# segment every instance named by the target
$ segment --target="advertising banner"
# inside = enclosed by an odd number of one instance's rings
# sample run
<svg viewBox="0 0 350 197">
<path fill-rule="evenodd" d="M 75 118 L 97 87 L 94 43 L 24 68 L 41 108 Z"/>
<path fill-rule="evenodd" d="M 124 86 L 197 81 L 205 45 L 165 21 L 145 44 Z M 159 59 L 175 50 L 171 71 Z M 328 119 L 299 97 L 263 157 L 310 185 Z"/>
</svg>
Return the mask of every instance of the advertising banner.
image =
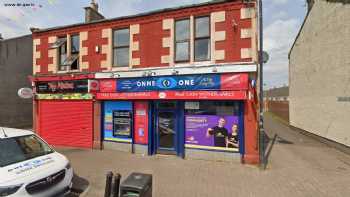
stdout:
<svg viewBox="0 0 350 197">
<path fill-rule="evenodd" d="M 205 100 L 203 99 L 210 100 L 244 100 L 247 98 L 246 91 L 167 91 L 159 92 L 154 91 L 150 92 L 135 92 L 113 93 L 97 93 L 96 98 L 100 100 L 108 100 L 112 99 L 125 100 L 144 100 L 155 99 L 188 100 Z"/>
<path fill-rule="evenodd" d="M 72 81 L 60 81 L 40 82 L 36 82 L 36 92 L 39 93 L 88 93 L 88 87 L 89 85 L 88 80 L 76 80 Z"/>
<path fill-rule="evenodd" d="M 201 148 L 206 149 L 219 150 L 238 151 L 238 120 L 239 120 L 238 116 L 228 116 L 206 115 L 185 115 L 185 125 L 186 147 L 195 148 Z"/>
</svg>

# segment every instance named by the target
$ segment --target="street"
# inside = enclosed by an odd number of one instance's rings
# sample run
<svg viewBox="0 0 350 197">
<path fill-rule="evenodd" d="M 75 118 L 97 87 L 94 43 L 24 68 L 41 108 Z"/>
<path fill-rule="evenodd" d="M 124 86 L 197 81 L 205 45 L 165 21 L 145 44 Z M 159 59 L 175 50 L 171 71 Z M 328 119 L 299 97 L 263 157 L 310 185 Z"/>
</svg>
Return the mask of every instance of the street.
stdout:
<svg viewBox="0 0 350 197">
<path fill-rule="evenodd" d="M 308 137 L 294 131 L 268 114 L 265 118 L 265 126 L 269 136 L 278 135 L 276 142 L 272 149 L 267 168 L 264 172 L 255 166 L 243 165 L 239 163 L 218 162 L 199 160 L 185 160 L 172 156 L 163 156 L 159 155 L 151 157 L 107 150 L 100 151 L 96 150 L 66 149 L 67 148 L 57 150 L 66 155 L 71 161 L 76 174 L 90 182 L 90 186 L 87 196 L 104 196 L 105 176 L 108 171 L 119 172 L 124 179 L 129 173 L 135 171 L 153 174 L 153 182 L 154 197 L 185 197 L 190 196 L 205 197 L 260 196 L 279 197 L 283 196 L 304 197 L 316 196 L 321 197 L 341 197 L 350 196 L 349 184 L 350 180 L 350 156 Z"/>
</svg>

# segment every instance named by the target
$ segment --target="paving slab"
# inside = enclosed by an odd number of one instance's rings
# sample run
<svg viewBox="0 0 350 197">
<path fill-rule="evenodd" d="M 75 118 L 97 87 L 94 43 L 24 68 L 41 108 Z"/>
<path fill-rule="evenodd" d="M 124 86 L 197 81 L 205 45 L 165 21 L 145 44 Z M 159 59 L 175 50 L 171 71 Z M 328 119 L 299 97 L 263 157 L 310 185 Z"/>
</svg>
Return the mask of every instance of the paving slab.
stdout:
<svg viewBox="0 0 350 197">
<path fill-rule="evenodd" d="M 106 173 L 111 170 L 116 173 L 120 173 L 124 178 L 132 172 L 153 173 L 153 188 L 155 197 L 253 197 L 285 197 L 345 197 L 350 196 L 350 156 L 317 141 L 312 138 L 302 135 L 292 130 L 287 126 L 268 115 L 265 119 L 266 130 L 270 136 L 277 134 L 278 138 L 271 152 L 267 169 L 264 171 L 255 166 L 243 165 L 238 162 L 223 162 L 183 159 L 173 156 L 148 156 L 108 150 L 102 150 L 58 149 L 58 151 L 66 155 L 70 160 L 77 175 L 89 181 L 90 189 L 86 196 L 97 197 L 102 197 L 104 193 Z"/>
</svg>

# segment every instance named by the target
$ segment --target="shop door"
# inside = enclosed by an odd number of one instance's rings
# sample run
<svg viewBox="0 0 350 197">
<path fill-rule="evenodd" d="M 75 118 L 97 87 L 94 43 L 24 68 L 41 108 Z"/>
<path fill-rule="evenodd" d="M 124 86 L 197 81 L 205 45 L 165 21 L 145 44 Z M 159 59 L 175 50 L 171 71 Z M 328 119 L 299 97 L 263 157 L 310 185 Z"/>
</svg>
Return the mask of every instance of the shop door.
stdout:
<svg viewBox="0 0 350 197">
<path fill-rule="evenodd" d="M 156 114 L 156 129 L 155 127 L 156 135 L 156 148 L 157 153 L 164 154 L 176 154 L 177 148 L 177 144 L 178 127 L 177 122 L 178 124 L 178 118 L 176 110 L 176 102 L 160 102 L 155 105 L 157 105 Z"/>
<path fill-rule="evenodd" d="M 48 143 L 52 145 L 73 147 L 92 148 L 93 132 L 93 105 L 91 101 L 39 101 L 39 133 L 43 139 L 45 139 Z"/>
</svg>

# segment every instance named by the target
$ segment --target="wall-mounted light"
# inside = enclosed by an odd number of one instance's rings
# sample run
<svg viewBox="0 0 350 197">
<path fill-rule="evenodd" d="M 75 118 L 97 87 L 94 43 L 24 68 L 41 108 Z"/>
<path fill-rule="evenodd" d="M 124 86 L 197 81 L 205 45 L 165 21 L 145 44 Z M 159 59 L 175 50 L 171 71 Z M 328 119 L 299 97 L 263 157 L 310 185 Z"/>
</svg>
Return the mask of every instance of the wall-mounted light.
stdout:
<svg viewBox="0 0 350 197">
<path fill-rule="evenodd" d="M 217 67 L 213 67 L 212 72 L 214 73 L 218 72 Z"/>
<path fill-rule="evenodd" d="M 144 77 L 148 76 L 148 73 L 146 71 L 142 73 L 143 78 Z"/>
<path fill-rule="evenodd" d="M 95 47 L 95 52 L 98 53 L 100 52 L 100 48 L 97 44 Z"/>
<path fill-rule="evenodd" d="M 232 22 L 233 29 L 236 33 L 238 29 L 238 25 L 236 21 L 235 20 L 234 18 L 232 21 Z"/>
<path fill-rule="evenodd" d="M 113 78 L 119 78 L 120 76 L 121 75 L 117 73 L 113 73 Z"/>
<path fill-rule="evenodd" d="M 179 71 L 174 69 L 173 71 L 172 69 L 172 75 L 178 75 L 179 73 Z"/>
<path fill-rule="evenodd" d="M 150 76 L 156 76 L 156 72 L 151 72 L 150 70 L 149 75 Z"/>
<path fill-rule="evenodd" d="M 232 19 L 232 23 L 233 27 L 237 27 L 238 25 L 236 21 L 234 20 L 236 19 Z"/>
</svg>

